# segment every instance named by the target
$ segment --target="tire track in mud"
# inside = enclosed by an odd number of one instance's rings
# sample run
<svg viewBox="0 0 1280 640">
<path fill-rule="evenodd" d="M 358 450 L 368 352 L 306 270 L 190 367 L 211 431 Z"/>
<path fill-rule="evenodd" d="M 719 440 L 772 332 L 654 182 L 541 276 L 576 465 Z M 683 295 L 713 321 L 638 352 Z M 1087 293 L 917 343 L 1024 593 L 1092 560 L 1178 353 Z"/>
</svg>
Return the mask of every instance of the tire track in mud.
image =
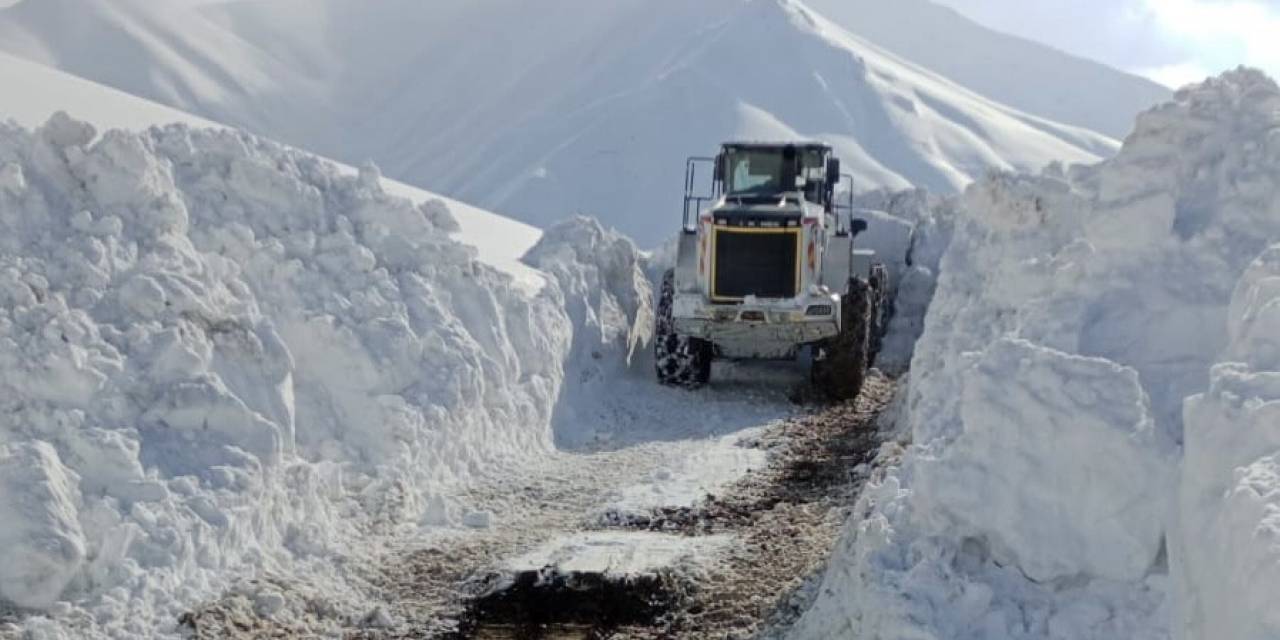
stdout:
<svg viewBox="0 0 1280 640">
<path fill-rule="evenodd" d="M 896 382 L 873 372 L 857 400 L 836 406 L 810 407 L 797 416 L 771 423 L 743 445 L 769 450 L 768 463 L 691 507 L 660 507 L 640 513 L 600 512 L 611 496 L 663 464 L 671 454 L 671 442 L 598 453 L 557 453 L 526 476 L 503 475 L 470 491 L 464 500 L 475 508 L 497 514 L 494 526 L 427 540 L 417 537 L 372 541 L 368 558 L 354 559 L 346 569 L 350 593 L 340 597 L 275 580 L 273 588 L 284 591 L 292 604 L 288 615 L 263 616 L 252 594 L 237 591 L 183 617 L 194 638 L 337 637 L 366 640 L 423 639 L 711 638 L 769 637 L 780 633 L 802 613 L 880 446 L 875 420 L 892 399 Z M 512 574 L 503 563 L 546 542 L 576 532 L 651 532 L 689 538 L 734 537 L 709 557 L 620 583 L 599 574 L 578 575 L 550 573 Z M 642 620 L 628 617 L 637 608 L 646 610 Z"/>
<path fill-rule="evenodd" d="M 778 636 L 804 612 L 818 581 L 882 442 L 875 422 L 894 396 L 895 382 L 873 373 L 855 401 L 826 408 L 783 422 L 761 437 L 777 443 L 778 453 L 767 468 L 739 481 L 721 496 L 711 496 L 694 508 L 656 509 L 646 520 L 624 519 L 619 525 L 691 535 L 733 534 L 737 541 L 723 551 L 719 560 L 703 570 L 684 604 L 654 624 L 621 629 L 606 637 L 647 639 L 690 638 L 706 639 Z"/>
<path fill-rule="evenodd" d="M 894 381 L 872 374 L 857 401 L 814 410 L 768 427 L 750 445 L 771 450 L 769 464 L 691 507 L 661 507 L 645 513 L 605 513 L 596 521 L 585 524 L 586 531 L 642 531 L 689 537 L 732 535 L 735 539 L 708 561 L 660 572 L 650 580 L 632 580 L 623 584 L 598 584 L 599 575 L 568 576 L 551 572 L 539 576 L 554 597 L 542 597 L 535 591 L 513 593 L 492 590 L 463 610 L 459 631 L 442 638 L 744 638 L 784 628 L 796 619 L 808 605 L 807 585 L 816 583 L 880 445 L 875 420 L 893 397 Z M 637 599 L 662 605 L 648 621 L 630 621 L 607 615 L 614 607 Z M 567 589 L 560 582 L 578 580 Z"/>
</svg>

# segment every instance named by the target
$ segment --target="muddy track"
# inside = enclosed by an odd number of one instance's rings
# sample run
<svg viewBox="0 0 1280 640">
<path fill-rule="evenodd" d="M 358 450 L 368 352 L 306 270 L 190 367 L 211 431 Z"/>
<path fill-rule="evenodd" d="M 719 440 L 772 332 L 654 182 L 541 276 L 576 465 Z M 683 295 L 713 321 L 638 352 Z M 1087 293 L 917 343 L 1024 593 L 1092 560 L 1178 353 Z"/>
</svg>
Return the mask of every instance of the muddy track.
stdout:
<svg viewBox="0 0 1280 640">
<path fill-rule="evenodd" d="M 374 640 L 420 638 L 444 640 L 570 638 L 767 638 L 785 629 L 803 611 L 879 446 L 874 422 L 893 396 L 894 381 L 872 374 L 858 400 L 837 406 L 816 407 L 798 416 L 774 423 L 745 445 L 770 450 L 769 463 L 692 507 L 655 509 L 646 513 L 600 513 L 597 508 L 616 487 L 606 480 L 613 476 L 623 483 L 658 457 L 643 450 L 563 455 L 548 461 L 537 474 L 517 481 L 505 477 L 475 490 L 469 500 L 502 514 L 499 526 L 425 544 L 411 540 L 392 542 L 348 570 L 349 598 L 307 591 L 304 585 L 272 584 L 290 600 L 289 615 L 259 616 L 252 587 L 185 615 L 183 622 L 196 638 L 257 637 L 337 637 Z M 733 541 L 705 562 L 618 581 L 599 574 L 512 573 L 502 569 L 504 560 L 546 541 L 576 531 L 655 532 L 682 537 L 732 536 Z"/>
<path fill-rule="evenodd" d="M 554 588 L 567 577 L 553 574 L 540 576 L 551 587 L 551 594 L 496 592 L 511 603 L 493 602 L 494 596 L 477 599 L 460 617 L 460 629 L 447 638 L 614 638 L 748 638 L 778 632 L 794 621 L 809 603 L 807 585 L 814 586 L 879 447 L 874 421 L 891 399 L 895 384 L 884 377 L 872 376 L 857 401 L 823 409 L 773 425 L 753 444 L 774 452 L 769 465 L 693 507 L 655 509 L 646 514 L 605 514 L 587 529 L 651 531 L 684 536 L 733 535 L 735 540 L 712 562 L 685 572 L 678 569 L 635 584 L 594 584 L 599 576 L 577 576 L 583 583 L 570 590 Z M 658 605 L 649 620 L 637 621 L 596 614 L 630 601 L 645 601 Z"/>
<path fill-rule="evenodd" d="M 778 634 L 797 619 L 810 602 L 806 587 L 815 585 L 880 446 L 875 420 L 892 398 L 894 386 L 890 380 L 875 375 L 869 378 L 861 396 L 855 401 L 781 423 L 763 437 L 779 442 L 779 453 L 767 469 L 742 480 L 721 496 L 709 496 L 703 504 L 693 508 L 655 510 L 646 520 L 632 518 L 617 525 L 692 535 L 734 533 L 738 542 L 727 549 L 722 560 L 700 577 L 683 605 L 652 624 L 615 629 L 611 638 L 746 638 Z"/>
</svg>

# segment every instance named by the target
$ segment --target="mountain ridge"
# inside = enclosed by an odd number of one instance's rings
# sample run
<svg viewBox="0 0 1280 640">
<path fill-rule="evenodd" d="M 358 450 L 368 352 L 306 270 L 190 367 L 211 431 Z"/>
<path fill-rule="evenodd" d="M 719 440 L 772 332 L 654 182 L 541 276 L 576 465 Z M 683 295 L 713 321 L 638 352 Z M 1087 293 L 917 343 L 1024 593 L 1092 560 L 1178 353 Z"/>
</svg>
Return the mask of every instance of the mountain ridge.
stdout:
<svg viewBox="0 0 1280 640">
<path fill-rule="evenodd" d="M 0 12 L 0 46 L 53 51 L 52 63 L 83 77 L 108 76 L 108 85 L 354 164 L 373 159 L 388 175 L 544 227 L 575 213 L 595 215 L 646 245 L 656 244 L 673 230 L 684 156 L 704 155 L 725 139 L 743 137 L 821 137 L 832 142 L 863 189 L 921 186 L 952 193 L 992 168 L 1031 170 L 1053 161 L 1092 162 L 1115 151 L 1116 140 L 1001 105 L 844 29 L 804 4 L 791 0 L 712 0 L 698 3 L 622 0 L 604 6 L 557 0 L 530 6 L 509 0 L 442 0 L 427 8 L 406 0 L 387 0 L 376 5 L 342 0 L 216 3 L 194 8 L 169 4 L 160 12 L 148 0 L 87 0 L 73 22 L 51 5 L 27 2 Z M 123 65 L 71 53 L 99 50 L 95 38 L 145 58 L 143 63 Z"/>
</svg>

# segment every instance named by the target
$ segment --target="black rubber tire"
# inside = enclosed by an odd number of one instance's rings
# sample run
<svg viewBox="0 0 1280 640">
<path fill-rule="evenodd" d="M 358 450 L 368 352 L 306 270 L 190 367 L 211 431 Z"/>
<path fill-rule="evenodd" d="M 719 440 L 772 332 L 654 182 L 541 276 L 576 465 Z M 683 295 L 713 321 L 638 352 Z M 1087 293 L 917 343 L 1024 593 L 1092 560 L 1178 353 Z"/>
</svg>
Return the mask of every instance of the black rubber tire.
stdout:
<svg viewBox="0 0 1280 640">
<path fill-rule="evenodd" d="M 868 282 L 853 278 L 841 303 L 843 324 L 840 333 L 815 345 L 811 373 L 812 381 L 817 390 L 833 401 L 840 402 L 856 398 L 862 387 L 870 361 L 871 333 L 875 308 L 874 291 Z"/>
<path fill-rule="evenodd" d="M 882 264 L 877 264 L 872 267 L 870 282 L 872 300 L 870 318 L 870 344 L 868 352 L 868 367 L 874 366 L 876 359 L 882 348 L 884 338 L 888 331 L 888 324 L 892 314 L 891 301 L 888 290 L 888 271 Z"/>
<path fill-rule="evenodd" d="M 713 349 L 711 342 L 675 333 L 673 318 L 673 303 L 675 291 L 674 270 L 668 270 L 664 275 L 657 306 L 654 336 L 654 346 L 655 366 L 658 380 L 661 384 L 693 389 L 703 386 L 710 380 Z"/>
</svg>

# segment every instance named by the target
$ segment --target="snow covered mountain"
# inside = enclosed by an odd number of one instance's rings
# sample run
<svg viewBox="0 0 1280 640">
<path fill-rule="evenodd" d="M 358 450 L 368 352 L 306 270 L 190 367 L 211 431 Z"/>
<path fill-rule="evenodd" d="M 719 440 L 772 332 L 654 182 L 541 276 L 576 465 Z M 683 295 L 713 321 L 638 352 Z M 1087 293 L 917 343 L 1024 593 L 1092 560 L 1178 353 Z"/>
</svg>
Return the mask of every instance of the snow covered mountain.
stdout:
<svg viewBox="0 0 1280 640">
<path fill-rule="evenodd" d="M 450 0 L 428 4 L 399 0 L 371 4 L 349 0 L 287 0 L 209 5 L 199 13 L 180 4 L 133 0 L 28 0 L 0 13 L 0 47 L 120 89 L 351 162 L 373 158 L 388 174 L 543 226 L 574 213 L 593 213 L 647 244 L 656 243 L 673 229 L 685 156 L 709 154 L 723 138 L 819 137 L 833 141 L 862 188 L 920 186 L 953 192 L 990 168 L 1033 169 L 1052 161 L 1092 161 L 1113 153 L 1116 143 L 1106 136 L 1060 124 L 994 102 L 854 36 L 795 0 L 625 1 L 602 3 Z"/>
<path fill-rule="evenodd" d="M 1003 104 L 1056 121 L 1087 128 L 1121 140 L 1129 134 L 1137 114 L 1172 97 L 1172 91 L 1152 81 L 1064 53 L 1042 44 L 991 30 L 946 7 L 929 0 L 805 0 L 808 5 L 860 37 Z"/>
</svg>

